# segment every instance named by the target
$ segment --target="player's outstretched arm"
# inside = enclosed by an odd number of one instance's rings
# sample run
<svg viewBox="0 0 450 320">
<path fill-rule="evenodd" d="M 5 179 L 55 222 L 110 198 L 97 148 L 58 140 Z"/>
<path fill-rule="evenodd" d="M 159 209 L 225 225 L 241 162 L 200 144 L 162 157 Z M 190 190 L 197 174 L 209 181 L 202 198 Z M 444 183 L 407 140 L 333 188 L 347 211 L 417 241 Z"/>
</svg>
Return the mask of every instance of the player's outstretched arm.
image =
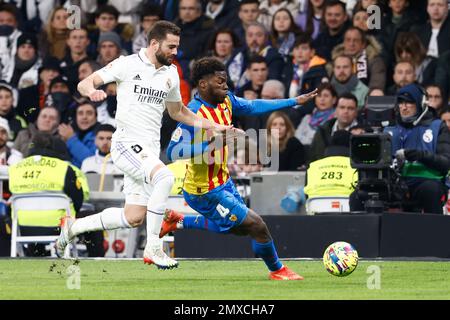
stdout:
<svg viewBox="0 0 450 320">
<path fill-rule="evenodd" d="M 107 96 L 106 92 L 102 90 L 97 90 L 96 88 L 104 84 L 103 80 L 102 79 L 98 74 L 94 73 L 89 76 L 80 82 L 79 83 L 77 87 L 78 90 L 82 96 L 89 97 L 91 101 L 97 102 L 98 101 L 103 101 Z"/>
<path fill-rule="evenodd" d="M 178 102 L 166 102 L 166 106 L 168 110 L 170 117 L 176 121 L 185 124 L 189 126 L 201 128 L 208 130 L 213 130 L 218 132 L 222 132 L 233 129 L 233 126 L 228 126 L 215 123 L 203 118 L 198 116 L 190 110 L 180 101 Z"/>
<path fill-rule="evenodd" d="M 281 109 L 305 104 L 308 101 L 314 98 L 317 94 L 317 89 L 316 89 L 308 93 L 295 98 L 285 99 L 276 99 L 270 100 L 264 99 L 248 100 L 230 95 L 230 99 L 232 97 L 233 109 L 234 114 L 238 116 L 243 115 L 257 115 L 278 110 Z"/>
</svg>

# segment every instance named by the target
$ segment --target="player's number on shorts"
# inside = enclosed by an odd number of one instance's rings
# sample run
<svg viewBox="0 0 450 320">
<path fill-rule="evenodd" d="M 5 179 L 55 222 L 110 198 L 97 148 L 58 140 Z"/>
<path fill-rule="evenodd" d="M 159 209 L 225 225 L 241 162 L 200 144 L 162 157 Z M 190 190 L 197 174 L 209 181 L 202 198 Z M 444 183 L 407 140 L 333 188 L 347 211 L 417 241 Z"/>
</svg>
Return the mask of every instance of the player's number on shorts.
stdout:
<svg viewBox="0 0 450 320">
<path fill-rule="evenodd" d="M 131 146 L 131 149 L 137 154 L 141 152 L 142 151 L 142 147 L 140 145 L 136 144 L 136 145 Z"/>
<path fill-rule="evenodd" d="M 216 208 L 216 209 L 223 218 L 225 218 L 230 211 L 228 208 L 226 208 L 220 204 L 218 204 Z"/>
</svg>

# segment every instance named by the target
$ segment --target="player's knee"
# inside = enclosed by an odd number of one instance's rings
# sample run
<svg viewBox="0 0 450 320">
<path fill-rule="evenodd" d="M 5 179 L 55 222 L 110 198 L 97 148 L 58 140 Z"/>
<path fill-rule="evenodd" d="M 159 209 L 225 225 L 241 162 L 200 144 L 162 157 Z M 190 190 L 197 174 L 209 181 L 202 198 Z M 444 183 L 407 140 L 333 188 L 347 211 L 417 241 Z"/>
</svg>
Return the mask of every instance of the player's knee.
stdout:
<svg viewBox="0 0 450 320">
<path fill-rule="evenodd" d="M 266 224 L 264 221 L 260 216 L 256 214 L 252 214 L 251 219 L 252 217 L 252 222 L 250 226 L 250 230 L 251 229 L 253 234 L 256 235 L 262 235 L 266 234 L 268 229 Z"/>
<path fill-rule="evenodd" d="M 129 225 L 134 228 L 139 226 L 142 225 L 145 219 L 146 213 L 146 209 L 147 208 L 143 207 L 142 212 L 136 212 L 136 210 L 125 210 L 125 217 Z"/>
<path fill-rule="evenodd" d="M 174 175 L 168 168 L 164 166 L 155 172 L 152 176 L 151 180 L 152 184 L 156 186 L 156 185 L 161 186 L 170 190 L 171 190 L 175 180 Z"/>
</svg>

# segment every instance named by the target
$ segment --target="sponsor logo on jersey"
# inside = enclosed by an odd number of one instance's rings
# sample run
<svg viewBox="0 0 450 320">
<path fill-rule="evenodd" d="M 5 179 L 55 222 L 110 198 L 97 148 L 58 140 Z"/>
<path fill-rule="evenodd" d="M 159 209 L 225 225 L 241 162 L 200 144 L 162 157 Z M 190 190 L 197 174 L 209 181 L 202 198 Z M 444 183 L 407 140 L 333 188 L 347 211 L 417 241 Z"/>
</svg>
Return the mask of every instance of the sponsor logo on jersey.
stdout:
<svg viewBox="0 0 450 320">
<path fill-rule="evenodd" d="M 139 85 L 135 85 L 134 88 L 134 93 L 138 94 L 138 102 L 149 103 L 158 104 L 162 104 L 168 93 L 166 91 L 162 90 L 155 89 L 151 87 L 144 87 Z"/>
<path fill-rule="evenodd" d="M 135 80 L 141 80 L 141 78 L 139 74 L 138 74 L 132 79 Z"/>
</svg>

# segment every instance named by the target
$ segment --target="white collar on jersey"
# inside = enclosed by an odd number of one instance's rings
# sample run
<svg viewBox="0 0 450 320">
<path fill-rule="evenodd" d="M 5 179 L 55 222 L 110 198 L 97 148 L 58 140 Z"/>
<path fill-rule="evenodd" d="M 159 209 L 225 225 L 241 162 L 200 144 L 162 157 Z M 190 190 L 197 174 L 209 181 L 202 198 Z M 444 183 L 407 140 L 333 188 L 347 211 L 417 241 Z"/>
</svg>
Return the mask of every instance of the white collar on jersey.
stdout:
<svg viewBox="0 0 450 320">
<path fill-rule="evenodd" d="M 141 48 L 138 54 L 139 56 L 143 62 L 156 68 L 154 64 L 149 60 L 146 54 L 146 49 L 148 48 Z M 157 70 L 163 70 L 168 67 L 164 65 Z"/>
</svg>

